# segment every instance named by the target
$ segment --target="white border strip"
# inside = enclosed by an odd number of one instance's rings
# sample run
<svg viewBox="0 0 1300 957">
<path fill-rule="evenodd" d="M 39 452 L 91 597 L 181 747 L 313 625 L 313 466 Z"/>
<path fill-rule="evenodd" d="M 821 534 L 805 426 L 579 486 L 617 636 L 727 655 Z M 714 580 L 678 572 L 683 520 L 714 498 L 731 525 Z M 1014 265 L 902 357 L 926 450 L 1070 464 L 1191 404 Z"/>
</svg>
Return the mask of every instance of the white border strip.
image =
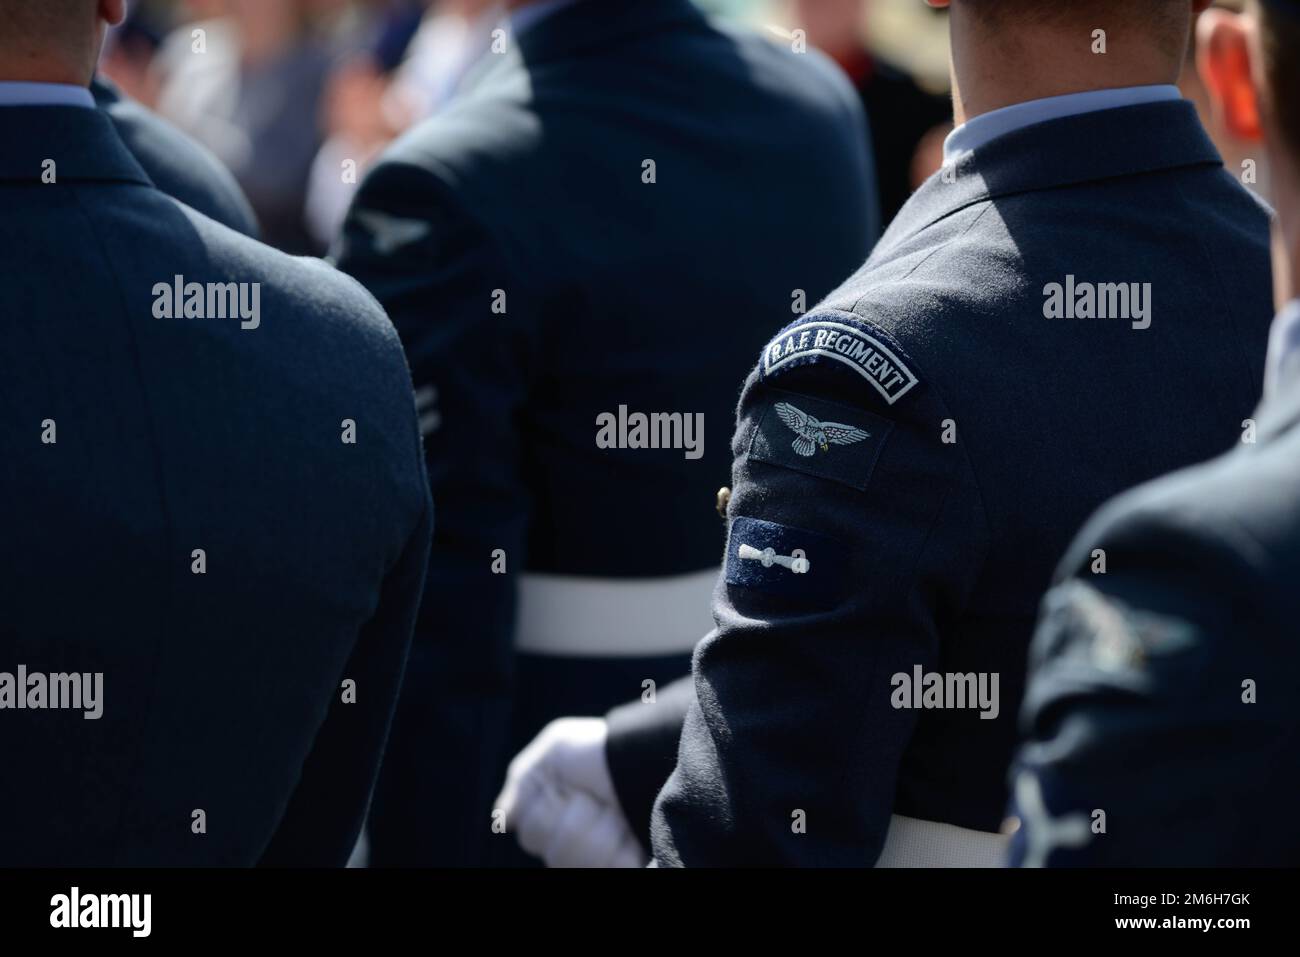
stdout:
<svg viewBox="0 0 1300 957">
<path fill-rule="evenodd" d="M 698 642 L 713 628 L 711 601 L 720 570 L 713 568 L 690 574 L 657 578 L 606 579 L 533 573 L 522 573 L 518 585 L 518 606 L 515 647 L 518 652 L 550 656 L 592 658 L 647 657 L 690 653 Z"/>
<path fill-rule="evenodd" d="M 1010 837 L 999 833 L 978 831 L 949 824 L 893 815 L 881 854 L 875 866 L 879 868 L 942 868 L 946 867 L 997 868 L 1005 866 L 1010 841 Z"/>
</svg>

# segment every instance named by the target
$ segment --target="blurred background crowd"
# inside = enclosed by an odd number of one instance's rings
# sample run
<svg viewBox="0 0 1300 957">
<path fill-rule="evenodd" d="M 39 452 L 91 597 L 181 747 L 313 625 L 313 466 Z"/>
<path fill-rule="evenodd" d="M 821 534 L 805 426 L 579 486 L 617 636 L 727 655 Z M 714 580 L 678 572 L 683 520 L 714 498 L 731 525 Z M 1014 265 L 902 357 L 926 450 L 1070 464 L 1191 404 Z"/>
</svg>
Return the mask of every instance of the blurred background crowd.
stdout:
<svg viewBox="0 0 1300 957">
<path fill-rule="evenodd" d="M 494 30 L 504 22 L 502 0 L 138 0 L 126 23 L 111 35 L 101 69 L 124 90 L 205 143 L 234 173 L 256 210 L 267 242 L 292 253 L 321 254 L 337 231 L 361 174 L 387 143 L 444 105 L 491 47 Z M 888 223 L 911 191 L 941 164 L 943 138 L 951 128 L 945 14 L 916 0 L 697 0 L 711 14 L 769 32 L 775 39 L 821 49 L 842 67 L 859 91 L 871 122 L 884 222 Z M 1244 155 L 1210 115 L 1202 116 L 1231 170 Z M 1205 110 L 1207 101 L 1191 62 L 1183 79 L 1184 94 Z M 357 176 L 340 174 L 349 159 L 357 164 Z"/>
<path fill-rule="evenodd" d="M 358 163 L 358 176 L 388 142 L 447 103 L 480 58 L 489 55 L 494 31 L 503 21 L 502 4 L 496 0 L 139 0 L 107 45 L 101 69 L 129 95 L 145 103 L 212 149 L 236 176 L 256 209 L 267 242 L 293 253 L 322 253 L 338 228 L 357 183 L 339 173 L 347 159 Z M 887 222 L 912 190 L 940 164 L 942 140 L 950 126 L 945 15 L 914 0 L 700 0 L 711 13 L 770 32 L 775 40 L 818 47 L 839 62 L 861 93 L 874 129 L 884 217 Z"/>
</svg>

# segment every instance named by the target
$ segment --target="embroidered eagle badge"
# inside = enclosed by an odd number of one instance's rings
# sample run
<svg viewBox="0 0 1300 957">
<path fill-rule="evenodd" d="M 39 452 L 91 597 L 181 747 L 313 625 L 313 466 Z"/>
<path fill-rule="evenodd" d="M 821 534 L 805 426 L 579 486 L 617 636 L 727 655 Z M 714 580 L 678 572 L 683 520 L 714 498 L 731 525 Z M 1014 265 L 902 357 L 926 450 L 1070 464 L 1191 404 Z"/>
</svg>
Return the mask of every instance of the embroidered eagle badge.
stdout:
<svg viewBox="0 0 1300 957">
<path fill-rule="evenodd" d="M 786 402 L 775 404 L 775 409 L 782 422 L 797 435 L 791 446 L 797 454 L 804 457 L 814 457 L 819 446 L 823 452 L 828 452 L 830 445 L 852 445 L 870 437 L 870 433 L 855 427 L 838 423 L 820 421 Z"/>
</svg>

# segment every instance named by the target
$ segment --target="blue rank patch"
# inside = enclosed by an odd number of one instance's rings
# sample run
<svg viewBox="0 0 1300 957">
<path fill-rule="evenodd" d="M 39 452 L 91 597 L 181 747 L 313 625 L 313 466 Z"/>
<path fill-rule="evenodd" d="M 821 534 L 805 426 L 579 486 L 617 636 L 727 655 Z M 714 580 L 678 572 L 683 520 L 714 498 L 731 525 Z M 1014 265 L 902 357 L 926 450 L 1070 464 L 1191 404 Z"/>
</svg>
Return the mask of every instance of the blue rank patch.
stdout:
<svg viewBox="0 0 1300 957">
<path fill-rule="evenodd" d="M 865 379 L 891 406 L 915 387 L 919 380 L 899 354 L 899 350 L 883 342 L 883 334 L 852 314 L 827 310 L 811 315 L 788 326 L 765 347 L 760 363 L 761 376 L 765 379 L 794 368 L 814 363 L 827 363 L 834 367 L 846 368 Z"/>
<path fill-rule="evenodd" d="M 807 600 L 811 605 L 839 598 L 847 580 L 848 550 L 838 541 L 816 533 L 747 517 L 736 517 L 731 524 L 728 541 L 725 571 L 727 584 L 787 597 Z"/>
<path fill-rule="evenodd" d="M 772 390 L 750 441 L 749 456 L 753 460 L 794 470 L 865 490 L 883 447 L 894 426 L 892 422 L 866 411 L 806 396 Z"/>
</svg>

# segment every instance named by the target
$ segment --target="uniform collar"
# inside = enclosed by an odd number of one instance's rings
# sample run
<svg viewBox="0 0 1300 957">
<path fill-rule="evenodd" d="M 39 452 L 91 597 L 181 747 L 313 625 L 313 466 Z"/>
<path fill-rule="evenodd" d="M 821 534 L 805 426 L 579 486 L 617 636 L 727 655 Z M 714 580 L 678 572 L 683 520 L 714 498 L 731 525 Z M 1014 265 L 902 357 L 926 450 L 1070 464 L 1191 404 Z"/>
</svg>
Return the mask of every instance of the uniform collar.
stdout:
<svg viewBox="0 0 1300 957">
<path fill-rule="evenodd" d="M 1265 381 L 1265 395 L 1271 397 L 1281 388 L 1284 382 L 1300 375 L 1300 298 L 1287 304 L 1274 320 L 1270 335 Z"/>
<path fill-rule="evenodd" d="M 565 7 L 580 1 L 578 0 L 542 0 L 521 8 L 508 16 L 507 23 L 512 33 L 517 37 Z"/>
<path fill-rule="evenodd" d="M 95 109 L 95 102 L 88 88 L 70 84 L 4 81 L 0 83 L 0 107 L 23 106 L 69 106 Z"/>
<path fill-rule="evenodd" d="M 1257 426 L 1257 442 L 1262 444 L 1290 431 L 1300 423 L 1300 299 L 1288 304 L 1276 317 L 1271 332 L 1263 402 L 1255 414 Z"/>
<path fill-rule="evenodd" d="M 43 176 L 53 173 L 58 180 L 121 182 L 151 185 L 151 181 L 121 140 L 107 115 L 100 110 L 66 106 L 13 106 L 0 109 L 0 141 L 6 145 L 0 152 L 0 182 L 41 182 Z"/>
<path fill-rule="evenodd" d="M 1163 84 L 1097 90 L 1031 100 L 976 116 L 952 131 L 944 142 L 944 163 L 951 163 L 961 155 L 981 148 L 999 137 L 1035 124 L 1102 110 L 1181 100 L 1183 95 L 1175 85 Z"/>
<path fill-rule="evenodd" d="M 690 0 L 566 0 L 554 4 L 544 2 L 536 15 L 527 16 L 532 7 L 521 8 L 511 19 L 515 40 L 511 55 L 484 56 L 467 75 L 460 89 L 465 94 L 489 84 L 502 76 L 513 75 L 520 67 L 529 70 L 545 62 L 570 59 L 592 50 L 608 49 L 624 40 L 637 38 L 692 23 L 705 23 L 705 14 Z M 524 18 L 523 28 L 517 23 L 521 14 Z"/>
<path fill-rule="evenodd" d="M 1089 112 L 1029 125 L 998 137 L 978 150 L 961 154 L 955 162 L 932 175 L 905 205 L 876 248 L 879 252 L 968 206 L 1013 195 L 1167 170 L 1200 166 L 1223 166 L 1221 157 L 1206 134 L 1193 105 L 1184 99 Z"/>
<path fill-rule="evenodd" d="M 571 56 L 592 48 L 606 46 L 625 38 L 649 34 L 688 22 L 702 22 L 705 15 L 689 0 L 569 0 L 556 5 L 542 4 L 550 8 L 528 25 L 528 29 L 516 39 L 525 61 L 529 63 Z"/>
</svg>

